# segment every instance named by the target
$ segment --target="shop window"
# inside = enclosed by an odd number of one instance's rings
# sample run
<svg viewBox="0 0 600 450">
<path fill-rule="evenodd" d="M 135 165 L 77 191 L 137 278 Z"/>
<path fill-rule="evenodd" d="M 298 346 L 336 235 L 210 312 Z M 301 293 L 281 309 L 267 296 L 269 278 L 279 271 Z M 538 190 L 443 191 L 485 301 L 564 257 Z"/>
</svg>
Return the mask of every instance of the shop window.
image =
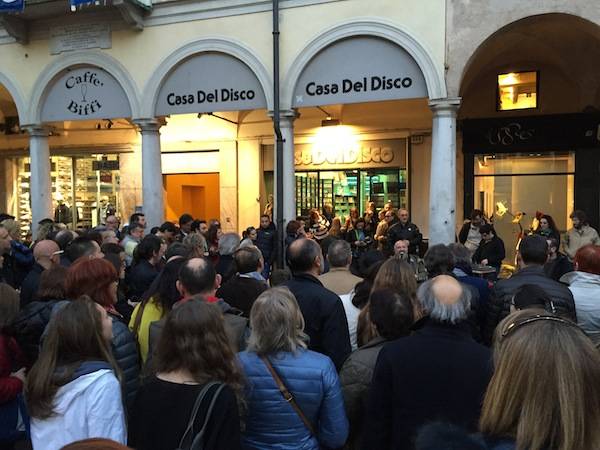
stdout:
<svg viewBox="0 0 600 450">
<path fill-rule="evenodd" d="M 575 157 L 573 152 L 561 153 L 495 154 L 477 155 L 475 159 L 474 197 L 474 207 L 483 211 L 486 216 L 492 219 L 498 236 L 504 240 L 506 251 L 506 261 L 512 263 L 516 253 L 516 246 L 521 233 L 526 233 L 536 226 L 535 216 L 537 212 L 551 215 L 562 234 L 568 229 L 569 217 L 574 205 L 574 179 Z"/>
<path fill-rule="evenodd" d="M 498 110 L 503 111 L 537 108 L 538 79 L 538 71 L 532 71 L 528 72 L 521 72 L 498 74 L 498 96 L 497 103 Z"/>
</svg>

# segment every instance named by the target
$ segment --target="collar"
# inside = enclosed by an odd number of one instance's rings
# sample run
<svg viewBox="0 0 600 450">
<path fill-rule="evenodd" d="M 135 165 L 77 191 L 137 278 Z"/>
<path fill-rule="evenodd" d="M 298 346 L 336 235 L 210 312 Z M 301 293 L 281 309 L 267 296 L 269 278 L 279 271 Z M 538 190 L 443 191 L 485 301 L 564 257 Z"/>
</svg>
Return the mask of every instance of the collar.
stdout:
<svg viewBox="0 0 600 450">
<path fill-rule="evenodd" d="M 361 347 L 360 348 L 361 350 L 364 349 L 376 347 L 383 344 L 387 342 L 385 338 L 381 336 L 377 336 L 369 341 L 369 342 Z"/>
<path fill-rule="evenodd" d="M 472 339 L 472 336 L 468 322 L 465 320 L 456 324 L 444 323 L 435 321 L 428 317 L 426 317 L 419 329 L 417 329 L 416 333 L 421 335 L 444 334 L 460 336 Z"/>
<path fill-rule="evenodd" d="M 304 272 L 302 273 L 293 273 L 293 279 L 301 281 L 308 281 L 318 285 L 323 286 L 321 282 L 313 275 L 309 273 Z"/>
<path fill-rule="evenodd" d="M 329 273 L 334 272 L 350 272 L 350 270 L 348 268 L 344 267 L 330 267 L 329 272 Z"/>
<path fill-rule="evenodd" d="M 515 275 L 523 273 L 538 273 L 542 274 L 543 272 L 543 266 L 541 265 L 537 265 L 533 264 L 520 269 L 519 270 Z"/>
<path fill-rule="evenodd" d="M 252 271 L 254 272 L 249 272 L 237 275 L 241 278 L 244 278 L 257 280 L 266 283 L 266 279 L 262 276 L 262 274 L 256 271 Z"/>
</svg>

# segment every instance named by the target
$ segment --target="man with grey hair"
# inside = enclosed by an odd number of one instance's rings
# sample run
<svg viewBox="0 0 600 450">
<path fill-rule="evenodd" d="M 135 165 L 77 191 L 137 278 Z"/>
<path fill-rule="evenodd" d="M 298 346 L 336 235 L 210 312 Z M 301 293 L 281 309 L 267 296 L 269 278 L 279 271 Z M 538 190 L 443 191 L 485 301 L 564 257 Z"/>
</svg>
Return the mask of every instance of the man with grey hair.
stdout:
<svg viewBox="0 0 600 450">
<path fill-rule="evenodd" d="M 357 283 L 361 282 L 362 278 L 358 277 L 351 273 L 350 268 L 352 261 L 352 256 L 351 245 L 347 241 L 341 240 L 335 240 L 328 248 L 327 258 L 330 266 L 330 271 L 318 277 L 324 287 L 336 293 L 341 299 L 346 315 L 352 348 L 354 351 L 357 347 L 356 336 L 358 317 L 361 310 L 352 304 L 352 299 L 354 295 L 354 289 Z"/>
<path fill-rule="evenodd" d="M 240 243 L 240 236 L 235 233 L 225 233 L 219 238 L 218 245 L 218 250 L 219 256 L 218 261 L 215 267 L 216 272 L 222 277 L 222 282 L 225 283 L 235 275 L 233 255 L 238 248 Z"/>
<path fill-rule="evenodd" d="M 493 370 L 490 350 L 474 341 L 466 321 L 470 306 L 469 291 L 453 277 L 448 275 L 439 275 L 420 286 L 417 296 L 426 317 L 420 321 L 420 328 L 412 335 L 390 343 L 381 350 L 373 376 L 366 415 L 367 421 L 362 448 L 410 450 L 414 448 L 414 440 L 417 430 L 423 425 L 432 421 L 449 422 L 473 432 L 477 431 L 482 401 Z"/>
</svg>

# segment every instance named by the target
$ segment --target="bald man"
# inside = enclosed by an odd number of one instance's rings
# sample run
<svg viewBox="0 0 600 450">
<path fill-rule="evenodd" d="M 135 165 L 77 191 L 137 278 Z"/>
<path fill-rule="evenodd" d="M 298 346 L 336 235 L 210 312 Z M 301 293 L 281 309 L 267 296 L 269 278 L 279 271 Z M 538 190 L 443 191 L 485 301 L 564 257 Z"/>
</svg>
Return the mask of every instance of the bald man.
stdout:
<svg viewBox="0 0 600 450">
<path fill-rule="evenodd" d="M 50 239 L 37 242 L 33 250 L 33 255 L 35 262 L 31 270 L 24 280 L 21 288 L 20 297 L 21 309 L 27 304 L 37 299 L 37 293 L 39 286 L 40 277 L 42 272 L 49 269 L 55 264 L 60 264 L 60 250 L 58 244 Z"/>
<path fill-rule="evenodd" d="M 433 421 L 449 422 L 476 433 L 483 396 L 492 374 L 491 353 L 489 349 L 475 342 L 472 337 L 466 320 L 470 305 L 470 292 L 451 276 L 441 275 L 422 284 L 417 291 L 418 306 L 424 316 L 414 334 L 388 344 L 381 350 L 373 376 L 366 415 L 367 421 L 362 448 L 412 450 L 417 430 L 426 423 Z"/>
<path fill-rule="evenodd" d="M 386 243 L 388 247 L 387 249 L 389 254 L 393 253 L 395 243 L 400 240 L 406 240 L 409 244 L 409 254 L 414 255 L 418 255 L 419 249 L 422 239 L 422 235 L 418 227 L 410 221 L 408 209 L 400 208 L 397 213 L 398 221 L 389 227 L 386 236 L 387 238 Z"/>
</svg>

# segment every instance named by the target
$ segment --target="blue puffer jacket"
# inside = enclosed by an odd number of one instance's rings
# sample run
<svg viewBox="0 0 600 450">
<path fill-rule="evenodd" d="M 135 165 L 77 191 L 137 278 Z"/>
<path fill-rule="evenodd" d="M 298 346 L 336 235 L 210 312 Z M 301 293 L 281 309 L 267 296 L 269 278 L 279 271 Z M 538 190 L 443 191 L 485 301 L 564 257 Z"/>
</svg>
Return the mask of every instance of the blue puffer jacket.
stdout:
<svg viewBox="0 0 600 450">
<path fill-rule="evenodd" d="M 340 448 L 346 440 L 349 427 L 345 412 L 339 379 L 334 365 L 328 357 L 312 351 L 301 350 L 296 353 L 281 353 L 269 358 L 271 363 L 303 412 L 311 422 L 318 435 L 318 442 L 311 434 L 291 405 L 284 400 L 274 380 L 262 360 L 254 352 L 243 352 L 238 355 L 247 379 L 246 397 L 248 410 L 246 420 L 246 430 L 242 439 L 242 447 L 246 450 L 266 450 L 270 449 L 285 450 L 318 450 L 322 446 L 332 448 Z"/>
</svg>

